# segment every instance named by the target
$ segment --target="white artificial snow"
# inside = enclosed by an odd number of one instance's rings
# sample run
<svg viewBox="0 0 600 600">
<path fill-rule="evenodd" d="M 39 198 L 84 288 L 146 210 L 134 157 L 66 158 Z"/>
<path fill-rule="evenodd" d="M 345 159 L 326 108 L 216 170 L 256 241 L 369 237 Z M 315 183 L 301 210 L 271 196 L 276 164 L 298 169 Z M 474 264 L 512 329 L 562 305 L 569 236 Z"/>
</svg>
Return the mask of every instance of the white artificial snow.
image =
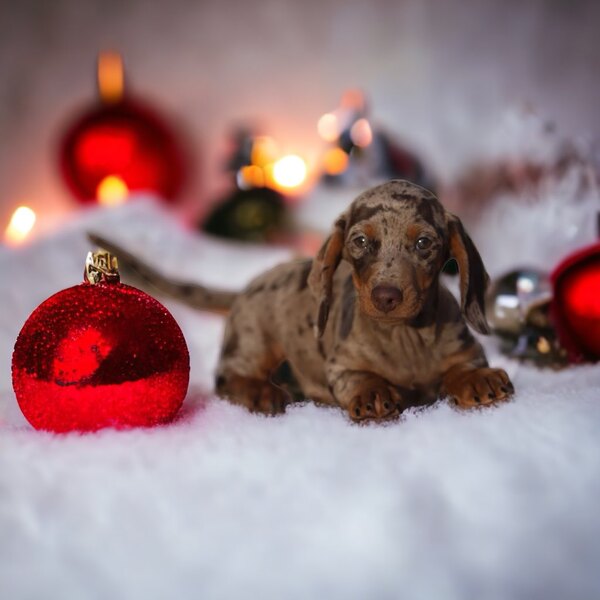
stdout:
<svg viewBox="0 0 600 600">
<path fill-rule="evenodd" d="M 230 288 L 241 287 L 252 275 L 289 256 L 287 251 L 224 243 L 186 233 L 159 205 L 141 200 L 118 209 L 87 213 L 52 237 L 17 250 L 0 249 L 0 365 L 0 598 L 78 600 L 82 599 L 341 598 L 450 600 L 455 599 L 590 599 L 600 597 L 600 367 L 585 366 L 554 373 L 520 365 L 499 355 L 493 338 L 485 341 L 492 364 L 507 368 L 518 390 L 514 401 L 489 410 L 458 412 L 442 401 L 427 410 L 410 410 L 400 421 L 384 426 L 355 426 L 340 411 L 299 404 L 277 418 L 260 417 L 215 398 L 210 389 L 224 322 L 217 316 L 196 312 L 163 298 L 186 334 L 192 363 L 190 391 L 179 418 L 171 425 L 154 429 L 58 435 L 34 431 L 20 414 L 10 383 L 10 356 L 18 331 L 31 311 L 47 296 L 80 281 L 85 253 L 90 249 L 83 232 L 90 229 L 106 234 L 173 275 Z M 516 217 L 511 224 L 511 240 L 535 237 L 541 245 L 527 244 L 528 259 L 541 261 L 550 232 L 539 219 L 533 224 L 522 206 L 523 226 Z M 499 269 L 505 247 L 500 236 L 486 245 L 493 264 Z M 520 255 L 511 246 L 510 263 Z"/>
</svg>

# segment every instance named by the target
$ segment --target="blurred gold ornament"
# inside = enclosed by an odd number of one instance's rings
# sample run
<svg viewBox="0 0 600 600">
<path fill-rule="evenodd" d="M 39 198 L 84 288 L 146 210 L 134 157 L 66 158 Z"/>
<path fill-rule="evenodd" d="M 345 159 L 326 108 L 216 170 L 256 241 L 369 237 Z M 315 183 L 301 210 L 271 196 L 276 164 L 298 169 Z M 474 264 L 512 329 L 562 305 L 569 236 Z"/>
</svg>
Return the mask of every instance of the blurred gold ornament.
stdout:
<svg viewBox="0 0 600 600">
<path fill-rule="evenodd" d="M 84 277 L 85 281 L 94 284 L 105 282 L 120 282 L 117 257 L 102 249 L 97 250 L 88 252 L 85 263 Z"/>
</svg>

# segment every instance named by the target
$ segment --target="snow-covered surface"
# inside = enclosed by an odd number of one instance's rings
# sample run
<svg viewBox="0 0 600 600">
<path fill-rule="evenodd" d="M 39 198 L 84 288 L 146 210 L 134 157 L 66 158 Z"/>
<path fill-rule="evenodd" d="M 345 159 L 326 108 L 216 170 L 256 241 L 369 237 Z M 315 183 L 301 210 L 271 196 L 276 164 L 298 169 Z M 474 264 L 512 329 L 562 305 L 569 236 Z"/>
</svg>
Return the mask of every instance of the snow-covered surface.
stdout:
<svg viewBox="0 0 600 600">
<path fill-rule="evenodd" d="M 492 340 L 485 341 L 492 363 L 508 369 L 518 391 L 514 401 L 490 410 L 458 412 L 443 402 L 425 410 L 408 412 L 401 421 L 385 426 L 355 426 L 340 411 L 299 404 L 277 419 L 255 416 L 215 398 L 210 391 L 223 325 L 222 319 L 163 300 L 183 328 L 191 351 L 191 388 L 179 419 L 168 427 L 57 436 L 32 430 L 19 412 L 10 384 L 10 356 L 18 331 L 31 311 L 48 295 L 79 282 L 88 245 L 83 232 L 89 229 L 105 233 L 175 275 L 229 288 L 241 287 L 252 275 L 289 256 L 287 251 L 233 245 L 197 237 L 185 231 L 154 202 L 140 201 L 113 211 L 95 211 L 82 215 L 56 235 L 19 250 L 0 249 L 0 365 L 0 597 L 8 599 L 56 599 L 273 598 L 566 599 L 600 598 L 600 367 L 586 366 L 555 373 L 518 365 L 499 355 Z M 501 240 L 484 220 L 478 234 L 492 272 L 502 267 L 505 248 L 518 257 L 515 245 L 524 236 L 545 240 L 551 232 L 539 218 L 513 222 Z M 540 263 L 548 248 L 527 242 L 525 258 Z M 577 241 L 584 244 L 589 233 L 581 229 Z M 568 249 L 575 240 L 557 240 Z M 589 205 L 576 213 L 589 215 Z"/>
</svg>

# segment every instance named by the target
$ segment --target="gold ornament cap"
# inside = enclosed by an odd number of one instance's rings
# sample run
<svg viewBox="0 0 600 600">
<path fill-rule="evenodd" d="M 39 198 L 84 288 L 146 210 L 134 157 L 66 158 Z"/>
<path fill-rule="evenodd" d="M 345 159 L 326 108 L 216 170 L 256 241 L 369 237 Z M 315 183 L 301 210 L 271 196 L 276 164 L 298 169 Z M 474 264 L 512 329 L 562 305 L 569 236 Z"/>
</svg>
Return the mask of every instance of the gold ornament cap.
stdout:
<svg viewBox="0 0 600 600">
<path fill-rule="evenodd" d="M 88 252 L 85 263 L 84 276 L 84 281 L 91 284 L 106 283 L 120 283 L 120 276 L 118 270 L 118 261 L 116 256 L 103 249 Z"/>
</svg>

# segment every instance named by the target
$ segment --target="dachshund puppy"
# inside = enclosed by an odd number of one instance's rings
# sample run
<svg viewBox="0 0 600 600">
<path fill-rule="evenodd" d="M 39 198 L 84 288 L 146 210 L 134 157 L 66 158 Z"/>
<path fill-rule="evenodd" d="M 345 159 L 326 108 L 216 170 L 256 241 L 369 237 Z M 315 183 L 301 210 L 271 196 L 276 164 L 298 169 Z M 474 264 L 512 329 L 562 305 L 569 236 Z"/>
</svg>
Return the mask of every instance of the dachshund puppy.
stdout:
<svg viewBox="0 0 600 600">
<path fill-rule="evenodd" d="M 515 391 L 505 371 L 489 367 L 483 349 L 469 331 L 466 322 L 478 333 L 489 333 L 484 311 L 484 295 L 488 277 L 479 254 L 458 218 L 445 211 L 432 192 L 406 181 L 393 180 L 360 194 L 337 220 L 315 259 L 287 262 L 255 278 L 241 294 L 229 294 L 169 281 L 121 250 L 114 250 L 121 261 L 133 263 L 134 268 L 154 285 L 197 306 L 207 308 L 230 307 L 216 378 L 216 393 L 253 411 L 269 414 L 281 413 L 293 398 L 274 378 L 284 362 L 304 397 L 321 404 L 341 406 L 353 421 L 385 420 L 397 417 L 406 407 L 433 403 L 439 396 L 447 396 L 466 409 L 505 400 Z M 453 257 L 459 265 L 461 303 L 440 283 L 440 274 L 445 263 Z M 110 251 L 112 245 L 93 237 Z"/>
</svg>

